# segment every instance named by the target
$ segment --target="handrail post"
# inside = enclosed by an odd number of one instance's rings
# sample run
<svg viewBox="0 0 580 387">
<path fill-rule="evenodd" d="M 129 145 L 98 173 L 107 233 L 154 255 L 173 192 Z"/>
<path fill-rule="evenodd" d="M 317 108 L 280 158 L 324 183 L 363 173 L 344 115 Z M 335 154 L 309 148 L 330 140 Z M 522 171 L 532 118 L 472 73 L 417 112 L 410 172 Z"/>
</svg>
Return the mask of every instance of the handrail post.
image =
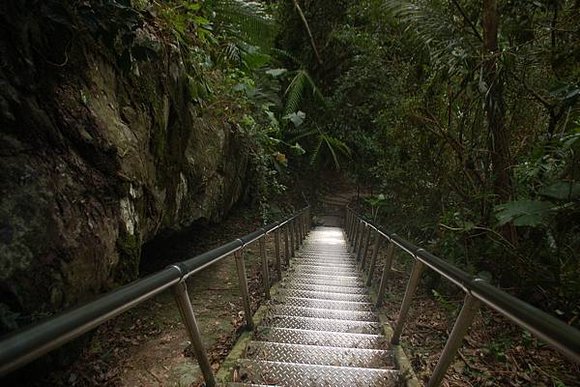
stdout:
<svg viewBox="0 0 580 387">
<path fill-rule="evenodd" d="M 356 259 L 356 257 L 358 249 L 358 245 L 360 244 L 361 233 L 364 223 L 359 219 L 357 219 L 356 224 L 355 236 L 354 241 L 353 249 L 353 253 Z"/>
<path fill-rule="evenodd" d="M 187 291 L 187 287 L 185 281 L 181 281 L 173 287 L 176 302 L 191 341 L 194 353 L 205 380 L 205 385 L 209 387 L 214 387 L 216 384 L 215 378 L 205 349 L 203 343 L 191 302 Z"/>
<path fill-rule="evenodd" d="M 288 225 L 289 226 L 290 242 L 290 257 L 294 257 L 295 251 L 295 243 L 294 224 L 294 220 L 291 220 Z"/>
<path fill-rule="evenodd" d="M 275 256 L 275 260 L 277 275 L 278 280 L 282 279 L 281 265 L 280 248 L 280 229 L 281 228 L 277 227 L 274 233 Z"/>
<path fill-rule="evenodd" d="M 464 303 L 441 355 L 435 369 L 432 374 L 428 383 L 427 387 L 436 387 L 440 385 L 459 348 L 460 348 L 464 337 L 479 309 L 480 305 L 480 301 L 470 294 L 468 293 L 465 298 Z"/>
<path fill-rule="evenodd" d="M 294 218 L 293 223 L 294 236 L 295 250 L 298 250 L 300 247 L 300 243 L 299 228 L 297 218 Z"/>
<path fill-rule="evenodd" d="M 248 286 L 245 267 L 244 259 L 243 250 L 237 250 L 234 254 L 237 270 L 240 288 L 241 293 L 244 306 L 244 310 L 246 323 L 246 328 L 249 330 L 253 329 L 254 327 L 251 309 Z"/>
<path fill-rule="evenodd" d="M 285 241 L 284 245 L 284 249 L 285 255 L 284 253 L 286 267 L 287 266 L 289 265 L 290 257 L 289 235 L 289 225 L 287 222 L 284 227 L 284 239 Z"/>
<path fill-rule="evenodd" d="M 345 210 L 345 232 L 348 240 L 349 239 L 350 241 L 351 236 L 350 223 L 351 217 L 350 212 L 347 207 Z"/>
<path fill-rule="evenodd" d="M 363 223 L 362 226 L 357 250 L 356 254 L 356 258 L 360 265 L 362 250 L 363 252 L 363 247 L 365 240 L 365 236 L 367 233 L 368 225 L 365 223 Z"/>
<path fill-rule="evenodd" d="M 360 270 L 364 272 L 365 266 L 367 259 L 368 252 L 372 235 L 372 227 L 368 226 L 367 229 L 367 235 L 365 243 L 365 246 L 362 255 L 360 265 Z"/>
<path fill-rule="evenodd" d="M 372 281 L 374 272 L 379 249 L 381 247 L 382 237 L 377 231 L 376 235 L 376 239 L 373 248 L 373 252 L 371 258 L 367 275 L 366 286 L 370 286 Z"/>
<path fill-rule="evenodd" d="M 262 273 L 265 298 L 268 300 L 270 299 L 270 284 L 269 265 L 268 258 L 266 252 L 266 240 L 265 242 L 266 235 L 263 235 L 259 241 L 259 247 L 262 266 Z"/>
<path fill-rule="evenodd" d="M 407 285 L 405 293 L 396 324 L 391 341 L 391 344 L 395 345 L 399 344 L 400 337 L 405 323 L 408 316 L 408 312 L 415 292 L 417 288 L 421 275 L 425 265 L 422 262 L 415 258 L 415 262 L 410 276 Z"/>
<path fill-rule="evenodd" d="M 388 277 L 391 270 L 394 253 L 394 244 L 391 240 L 388 245 L 387 252 L 385 258 L 383 270 L 380 284 L 377 296 L 376 307 L 380 307 L 382 304 L 386 288 Z"/>
<path fill-rule="evenodd" d="M 357 222 L 358 218 L 354 218 L 352 222 L 353 223 L 352 228 L 352 237 L 350 240 L 350 247 L 352 248 L 352 252 L 354 253 L 356 244 L 356 240 L 358 231 L 358 227 L 359 225 Z"/>
</svg>

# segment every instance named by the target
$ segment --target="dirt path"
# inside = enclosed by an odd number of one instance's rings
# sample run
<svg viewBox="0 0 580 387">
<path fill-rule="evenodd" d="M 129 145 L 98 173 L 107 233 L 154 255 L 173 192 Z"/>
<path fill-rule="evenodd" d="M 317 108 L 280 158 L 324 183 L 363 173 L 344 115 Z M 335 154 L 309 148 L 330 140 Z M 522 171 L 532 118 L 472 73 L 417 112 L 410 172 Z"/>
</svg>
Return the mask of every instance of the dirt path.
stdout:
<svg viewBox="0 0 580 387">
<path fill-rule="evenodd" d="M 189 348 L 189 340 L 180 318 L 172 293 L 168 291 L 159 295 L 98 328 L 90 345 L 69 369 L 53 372 L 48 380 L 40 381 L 34 385 L 60 385 L 75 386 L 98 385 L 123 386 L 159 386 L 163 385 L 182 386 L 199 385 L 202 381 L 201 372 Z M 243 323 L 243 310 L 234 258 L 229 257 L 190 278 L 187 284 L 192 303 L 213 368 L 217 370 L 234 342 Z M 164 267 L 168 263 L 184 259 L 183 254 L 193 256 L 255 230 L 260 224 L 258 217 L 253 213 L 241 212 L 215 227 L 199 228 L 189 241 L 181 241 L 179 249 L 172 244 L 166 245 L 167 255 L 161 259 L 158 255 L 155 265 L 144 265 L 147 270 L 154 271 L 156 266 Z M 254 312 L 263 296 L 259 266 L 258 245 L 245 249 L 246 267 Z M 273 257 L 273 236 L 267 239 L 268 256 Z M 152 255 L 164 254 L 162 244 L 160 250 Z M 182 254 L 182 258 L 176 259 L 176 254 Z M 273 269 L 270 275 L 276 275 Z"/>
</svg>

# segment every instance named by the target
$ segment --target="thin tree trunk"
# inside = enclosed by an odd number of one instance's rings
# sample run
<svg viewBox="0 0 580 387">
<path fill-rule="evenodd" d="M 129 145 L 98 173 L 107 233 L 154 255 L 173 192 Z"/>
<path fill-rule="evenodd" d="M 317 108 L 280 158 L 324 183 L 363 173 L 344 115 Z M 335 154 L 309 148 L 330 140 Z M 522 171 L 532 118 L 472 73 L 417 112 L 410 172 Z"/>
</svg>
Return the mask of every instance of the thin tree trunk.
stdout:
<svg viewBox="0 0 580 387">
<path fill-rule="evenodd" d="M 293 3 L 295 8 L 299 14 L 300 17 L 302 21 L 309 36 L 312 48 L 313 48 L 315 55 L 319 64 L 322 64 L 323 62 L 321 58 L 313 37 L 309 24 L 297 0 L 293 0 Z"/>
<path fill-rule="evenodd" d="M 505 124 L 505 105 L 503 93 L 503 83 L 498 61 L 499 50 L 498 43 L 499 15 L 497 8 L 497 0 L 483 0 L 483 35 L 484 55 L 483 74 L 487 89 L 485 97 L 485 107 L 488 128 L 490 135 L 490 146 L 492 166 L 493 191 L 499 202 L 506 202 L 512 199 L 513 191 L 513 184 L 510 171 L 511 163 L 511 158 L 509 146 L 510 136 Z M 504 230 L 504 236 L 513 244 L 517 238 L 512 224 L 508 230 Z"/>
</svg>

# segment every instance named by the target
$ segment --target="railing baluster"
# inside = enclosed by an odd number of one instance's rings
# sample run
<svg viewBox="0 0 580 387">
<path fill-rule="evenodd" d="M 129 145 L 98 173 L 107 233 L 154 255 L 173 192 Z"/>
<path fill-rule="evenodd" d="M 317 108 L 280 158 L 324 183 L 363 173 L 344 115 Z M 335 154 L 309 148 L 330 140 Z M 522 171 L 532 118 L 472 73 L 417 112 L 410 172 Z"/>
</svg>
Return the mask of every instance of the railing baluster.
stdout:
<svg viewBox="0 0 580 387">
<path fill-rule="evenodd" d="M 435 369 L 432 374 L 428 383 L 428 387 L 436 387 L 440 385 L 459 348 L 461 347 L 464 336 L 471 325 L 476 314 L 479 309 L 481 302 L 469 294 L 467 294 L 465 298 L 463 306 L 457 318 L 453 328 L 437 364 Z"/>
<path fill-rule="evenodd" d="M 284 253 L 285 259 L 285 263 L 287 267 L 289 265 L 290 257 L 289 235 L 289 223 L 286 223 L 284 227 L 284 237 L 285 241 L 284 245 L 285 255 Z"/>
<path fill-rule="evenodd" d="M 367 259 L 368 252 L 372 235 L 372 227 L 368 225 L 367 230 L 367 234 L 361 259 L 360 268 L 360 270 L 364 272 L 365 266 Z"/>
<path fill-rule="evenodd" d="M 371 284 L 373 277 L 377 258 L 379 249 L 380 249 L 382 240 L 382 236 L 377 232 L 376 235 L 376 239 L 373 248 L 373 252 L 371 258 L 367 275 L 366 286 L 371 286 Z"/>
<path fill-rule="evenodd" d="M 244 306 L 244 310 L 246 323 L 246 328 L 249 330 L 253 329 L 254 327 L 251 309 L 248 286 L 245 267 L 243 250 L 239 250 L 234 253 L 239 281 L 240 289 Z"/>
<path fill-rule="evenodd" d="M 386 288 L 388 277 L 390 273 L 392 265 L 394 254 L 394 244 L 391 240 L 388 246 L 383 269 L 380 285 L 377 296 L 376 307 L 380 307 L 382 304 Z"/>
<path fill-rule="evenodd" d="M 205 385 L 209 387 L 214 387 L 216 384 L 215 378 L 203 344 L 201 336 L 190 299 L 187 291 L 187 287 L 185 281 L 181 281 L 173 287 L 176 302 L 178 306 L 181 316 L 190 338 L 194 353 L 205 380 Z"/>
<path fill-rule="evenodd" d="M 275 260 L 277 275 L 278 280 L 282 279 L 281 263 L 280 248 L 280 228 L 276 228 L 276 229 L 274 233 L 275 255 Z"/>
<path fill-rule="evenodd" d="M 407 318 L 411 303 L 425 265 L 419 260 L 415 259 L 415 262 L 410 276 L 408 282 L 407 286 L 397 321 L 391 341 L 392 344 L 399 344 L 400 337 L 405 323 Z"/>
<path fill-rule="evenodd" d="M 367 233 L 367 229 L 368 227 L 366 223 L 363 223 L 361 228 L 359 241 L 356 253 L 356 260 L 360 262 L 363 249 L 364 242 L 365 240 L 365 236 Z"/>
<path fill-rule="evenodd" d="M 269 265 L 268 258 L 266 252 L 266 240 L 265 242 L 266 235 L 264 235 L 259 239 L 259 244 L 260 254 L 262 266 L 262 273 L 265 298 L 268 300 L 270 299 L 270 284 Z"/>
<path fill-rule="evenodd" d="M 300 247 L 300 240 L 299 229 L 298 220 L 296 217 L 293 221 L 295 237 L 295 250 L 298 250 Z"/>
<path fill-rule="evenodd" d="M 295 241 L 294 224 L 294 220 L 291 220 L 289 223 L 290 243 L 290 257 L 294 257 L 295 249 Z"/>
<path fill-rule="evenodd" d="M 356 254 L 357 248 L 359 242 L 360 234 L 360 230 L 362 225 L 362 221 L 361 221 L 358 219 L 357 218 L 355 225 L 355 230 L 353 248 L 353 254 L 357 255 Z"/>
<path fill-rule="evenodd" d="M 358 235 L 358 230 L 360 226 L 360 222 L 356 217 L 353 221 L 353 236 L 351 240 L 351 246 L 353 254 L 356 250 L 356 247 Z"/>
</svg>

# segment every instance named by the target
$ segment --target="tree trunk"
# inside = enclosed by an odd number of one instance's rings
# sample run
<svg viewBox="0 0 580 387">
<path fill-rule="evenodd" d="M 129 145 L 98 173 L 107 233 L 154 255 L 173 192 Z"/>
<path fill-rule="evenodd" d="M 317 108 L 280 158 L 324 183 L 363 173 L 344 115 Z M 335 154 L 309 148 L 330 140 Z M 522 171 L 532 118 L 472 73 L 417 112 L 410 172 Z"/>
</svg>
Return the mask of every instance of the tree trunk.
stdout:
<svg viewBox="0 0 580 387">
<path fill-rule="evenodd" d="M 498 40 L 499 16 L 497 8 L 497 0 L 483 0 L 483 45 L 484 51 L 483 76 L 487 89 L 485 97 L 485 107 L 488 129 L 490 136 L 490 147 L 492 170 L 493 191 L 498 202 L 506 202 L 512 199 L 513 187 L 510 170 L 511 164 L 511 159 L 509 146 L 510 140 L 509 133 L 505 125 L 505 107 L 502 76 L 498 60 L 499 55 Z M 516 242 L 515 228 L 508 225 L 508 229 L 504 230 L 504 236 L 512 243 Z"/>
</svg>

